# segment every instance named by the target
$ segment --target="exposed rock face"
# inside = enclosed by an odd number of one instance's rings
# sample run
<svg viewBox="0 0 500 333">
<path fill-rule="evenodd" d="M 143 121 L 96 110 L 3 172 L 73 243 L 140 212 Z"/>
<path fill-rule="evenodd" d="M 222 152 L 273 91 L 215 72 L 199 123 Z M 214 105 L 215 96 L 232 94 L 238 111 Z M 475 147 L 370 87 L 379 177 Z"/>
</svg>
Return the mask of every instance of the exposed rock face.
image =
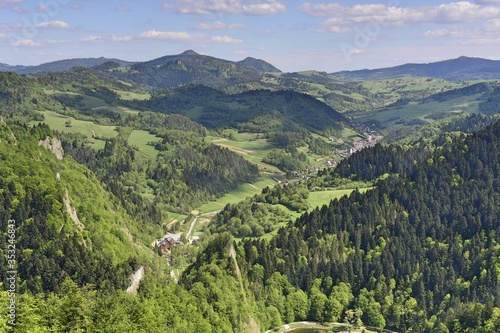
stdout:
<svg viewBox="0 0 500 333">
<path fill-rule="evenodd" d="M 141 266 L 131 277 L 131 285 L 127 288 L 126 292 L 129 293 L 136 294 L 141 280 L 143 278 L 145 271 L 143 266 Z"/>
<path fill-rule="evenodd" d="M 52 138 L 48 136 L 47 136 L 45 140 L 41 140 L 39 141 L 39 145 L 43 146 L 47 149 L 48 149 L 55 155 L 57 159 L 62 160 L 64 155 L 64 150 L 63 152 L 62 144 L 60 140 L 56 138 Z"/>
<path fill-rule="evenodd" d="M 71 206 L 71 204 L 68 191 L 69 190 L 65 189 L 65 195 L 63 199 L 66 209 L 72 220 L 78 227 L 81 231 L 83 231 L 85 227 L 78 217 L 75 208 Z"/>
</svg>

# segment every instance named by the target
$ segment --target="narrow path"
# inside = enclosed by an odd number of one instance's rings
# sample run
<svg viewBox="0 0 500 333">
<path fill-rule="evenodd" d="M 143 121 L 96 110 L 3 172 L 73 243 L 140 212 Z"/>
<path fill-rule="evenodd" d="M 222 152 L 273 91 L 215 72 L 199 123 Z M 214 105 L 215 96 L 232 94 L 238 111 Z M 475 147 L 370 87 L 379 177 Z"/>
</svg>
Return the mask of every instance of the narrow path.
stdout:
<svg viewBox="0 0 500 333">
<path fill-rule="evenodd" d="M 88 125 L 89 127 L 92 132 L 92 138 L 95 138 L 96 137 L 96 133 L 95 132 L 90 125 L 91 124 Z"/>
<path fill-rule="evenodd" d="M 261 191 L 261 189 L 260 189 L 254 185 L 250 183 L 248 183 L 251 187 L 257 190 Z"/>
<path fill-rule="evenodd" d="M 188 243 L 191 243 L 191 234 L 195 224 L 196 224 L 196 222 L 199 217 L 200 216 L 195 216 L 195 217 L 191 223 L 190 227 L 186 236 L 186 238 L 188 241 Z"/>
</svg>

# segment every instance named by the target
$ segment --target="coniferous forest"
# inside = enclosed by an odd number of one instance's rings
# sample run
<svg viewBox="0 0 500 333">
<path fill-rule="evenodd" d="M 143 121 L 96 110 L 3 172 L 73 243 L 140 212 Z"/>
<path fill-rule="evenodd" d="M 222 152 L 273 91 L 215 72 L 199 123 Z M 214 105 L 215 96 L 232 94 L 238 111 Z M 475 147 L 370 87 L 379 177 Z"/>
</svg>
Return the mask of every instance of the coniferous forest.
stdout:
<svg viewBox="0 0 500 333">
<path fill-rule="evenodd" d="M 201 86 L 202 70 L 191 73 L 195 80 L 178 77 L 185 85 L 148 86 L 143 72 L 150 64 L 136 65 L 133 73 L 118 64 L 104 63 L 97 67 L 28 75 L 0 72 L 0 332 L 283 332 L 285 325 L 305 321 L 336 326 L 336 330 L 357 332 L 492 333 L 500 330 L 500 122 L 495 115 L 499 89 L 493 82 L 423 96 L 418 102 L 439 102 L 474 94 L 484 99 L 477 108 L 486 112 L 442 120 L 440 114 L 432 114 L 432 121 L 388 131 L 388 140 L 376 143 L 377 131 L 353 119 L 358 108 L 337 111 L 307 89 L 315 76 L 285 74 L 274 79 L 249 68 L 238 68 L 229 81 L 218 77 Z M 326 83 L 345 93 L 365 94 L 364 107 L 381 99 L 351 82 L 337 82 L 319 73 L 313 86 Z M 166 234 L 180 237 L 168 250 L 158 244 Z M 15 326 L 11 321 L 12 284 L 15 288 Z M 349 105 L 357 100 L 350 97 L 331 104 Z M 348 195 L 328 198 L 335 191 L 348 191 Z M 211 58 L 209 62 L 229 71 L 222 62 Z M 173 74 L 177 63 L 169 63 L 168 74 Z M 359 143 L 371 143 L 348 152 Z M 416 98 L 412 91 L 407 104 Z M 327 196 L 326 204 L 317 199 Z"/>
</svg>

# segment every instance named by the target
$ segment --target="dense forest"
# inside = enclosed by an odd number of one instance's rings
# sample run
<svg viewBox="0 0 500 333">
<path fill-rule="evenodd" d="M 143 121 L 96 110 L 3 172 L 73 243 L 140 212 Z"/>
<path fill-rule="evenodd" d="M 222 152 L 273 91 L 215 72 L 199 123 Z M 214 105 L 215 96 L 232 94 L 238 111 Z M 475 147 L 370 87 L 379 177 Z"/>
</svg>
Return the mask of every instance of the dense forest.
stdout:
<svg viewBox="0 0 500 333">
<path fill-rule="evenodd" d="M 167 57 L 125 68 L 115 62 L 105 62 L 93 69 L 77 67 L 67 71 L 26 76 L 0 72 L 0 251 L 0 332 L 14 332 L 8 322 L 10 249 L 16 245 L 16 332 L 263 332 L 295 321 L 340 322 L 343 330 L 357 330 L 438 333 L 500 332 L 500 122 L 495 123 L 499 91 L 496 82 L 450 85 L 436 93 L 417 90 L 398 96 L 392 91 L 380 92 L 361 82 L 341 82 L 329 74 L 314 71 L 275 75 L 190 52 L 171 58 Z M 398 107 L 451 101 L 473 97 L 479 113 L 470 115 L 437 111 L 418 118 L 397 120 L 400 127 L 390 130 L 386 143 L 356 152 L 329 168 L 301 175 L 313 157 L 325 167 L 327 158 L 340 155 L 337 149 L 379 133 L 334 110 L 331 105 L 359 110 L 383 103 L 386 97 Z M 164 257 L 156 242 L 167 233 L 194 227 L 199 218 L 197 241 L 183 234 L 174 249 Z M 356 189 L 350 194 L 317 208 L 310 200 L 313 192 Z M 236 153 L 216 142 L 243 143 L 237 140 L 255 140 L 256 155 Z M 55 131 L 42 121 L 66 121 L 67 129 L 81 120 L 80 129 Z M 137 289 L 128 291 L 133 272 L 146 272 Z M 258 190 L 244 200 L 237 196 L 244 185 Z M 168 76 L 186 85 L 155 82 Z M 109 132 L 101 137 L 93 131 L 103 124 Z M 130 138 L 139 131 L 142 149 Z M 228 205 L 214 202 L 228 193 Z M 397 80 L 386 84 L 403 91 Z M 211 210 L 196 211 L 206 204 Z M 267 64 L 253 61 L 255 67 Z"/>
<path fill-rule="evenodd" d="M 500 326 L 498 319 L 498 263 L 499 187 L 499 165 L 500 122 L 478 133 L 455 138 L 452 144 L 442 146 L 422 161 L 415 161 L 405 174 L 396 174 L 378 182 L 376 188 L 363 195 L 357 192 L 304 215 L 291 226 L 281 229 L 270 242 L 255 240 L 243 241 L 245 269 L 250 277 L 261 271 L 259 279 L 251 279 L 250 290 L 261 290 L 276 273 L 285 277 L 289 285 L 308 293 L 310 306 L 306 319 L 322 321 L 338 321 L 350 310 L 359 310 L 361 321 L 372 326 L 424 332 L 496 332 Z M 354 170 L 352 176 L 376 177 L 372 170 L 374 164 L 352 159 L 346 161 L 359 168 Z M 385 148 L 385 155 L 394 158 L 414 160 L 410 154 L 390 148 Z M 377 147 L 363 152 L 366 157 L 372 153 L 374 162 L 381 148 Z M 345 289 L 345 303 L 340 302 L 336 292 L 342 285 Z M 289 287 L 276 291 L 284 301 L 289 295 Z M 287 315 L 287 308 L 280 307 L 280 314 L 284 320 Z M 382 170 L 387 164 L 381 159 Z M 274 304 L 274 300 L 267 300 L 268 305 Z"/>
</svg>

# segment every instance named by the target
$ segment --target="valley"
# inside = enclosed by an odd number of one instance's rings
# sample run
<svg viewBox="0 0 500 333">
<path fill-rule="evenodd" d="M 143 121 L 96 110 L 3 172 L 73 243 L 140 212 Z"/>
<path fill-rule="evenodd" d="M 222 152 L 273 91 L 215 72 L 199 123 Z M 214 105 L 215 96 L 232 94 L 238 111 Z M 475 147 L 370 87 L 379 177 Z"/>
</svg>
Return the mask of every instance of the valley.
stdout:
<svg viewBox="0 0 500 333">
<path fill-rule="evenodd" d="M 252 58 L 234 62 L 189 51 L 142 62 L 103 58 L 69 60 L 29 67 L 3 66 L 18 72 L 0 72 L 0 224 L 7 230 L 6 221 L 19 220 L 16 243 L 19 287 L 19 331 L 62 332 L 84 331 L 161 332 L 348 332 L 496 332 L 500 326 L 499 279 L 499 129 L 500 83 L 494 62 L 464 57 L 441 63 L 366 71 L 328 73 L 319 71 L 283 72 L 266 61 Z M 0 238 L 1 265 L 7 267 L 7 237 Z M 8 302 L 8 290 L 1 290 L 0 302 Z M 462 73 L 463 63 L 477 71 Z M 10 330 L 2 316 L 0 331 Z M 55 156 L 51 143 L 62 143 Z"/>
</svg>

